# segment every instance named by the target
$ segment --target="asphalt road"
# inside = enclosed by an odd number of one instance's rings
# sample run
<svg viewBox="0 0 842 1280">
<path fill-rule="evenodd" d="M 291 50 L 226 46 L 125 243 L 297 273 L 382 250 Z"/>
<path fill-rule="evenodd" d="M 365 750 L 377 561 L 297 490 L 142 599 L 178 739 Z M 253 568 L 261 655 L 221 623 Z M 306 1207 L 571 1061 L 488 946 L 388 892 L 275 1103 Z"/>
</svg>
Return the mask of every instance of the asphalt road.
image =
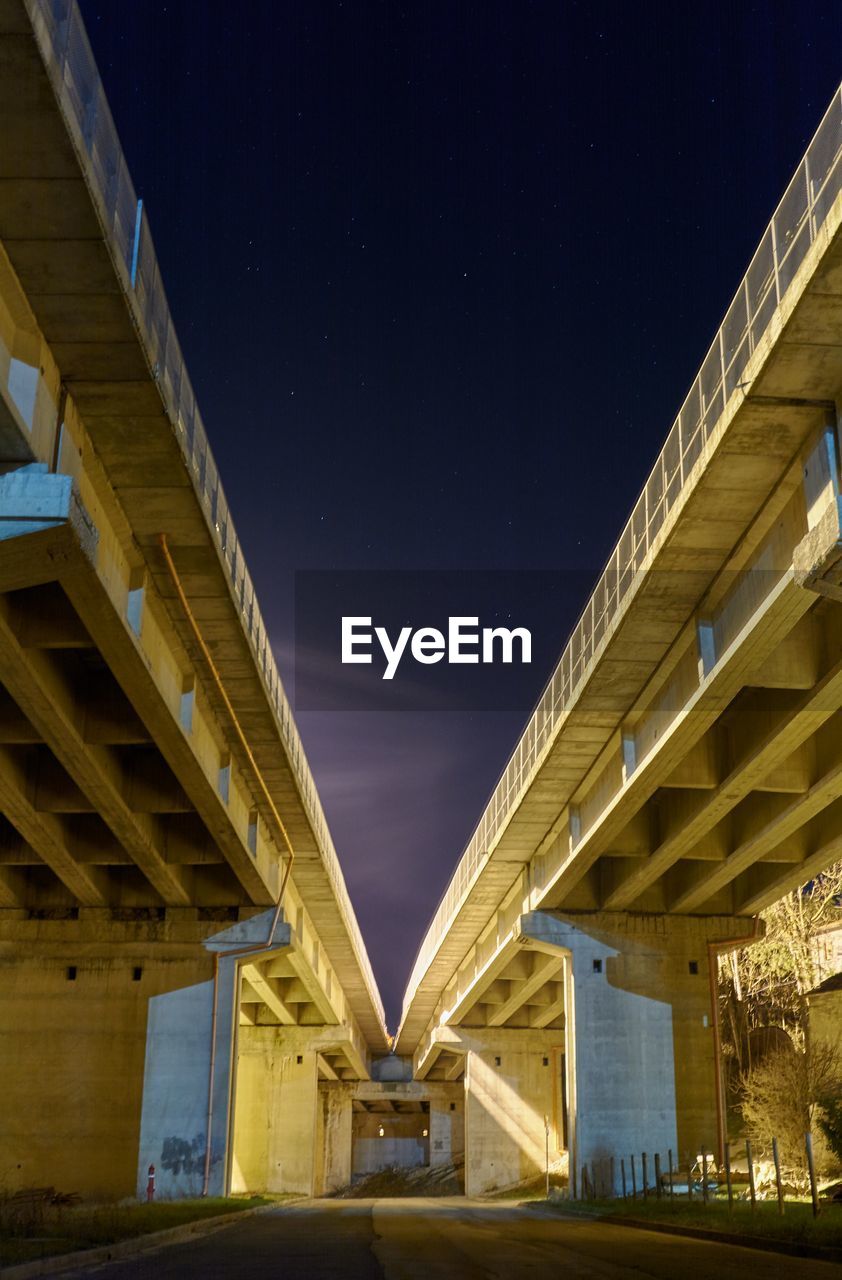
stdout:
<svg viewBox="0 0 842 1280">
<path fill-rule="evenodd" d="M 264 1212 L 195 1240 L 91 1270 L 63 1275 L 93 1275 L 102 1280 L 291 1280 L 507 1280 L 559 1277 L 569 1280 L 678 1280 L 685 1277 L 713 1277 L 717 1280 L 766 1280 L 780 1276 L 790 1280 L 838 1280 L 840 1267 L 826 1263 L 543 1213 L 510 1205 L 493 1205 L 453 1198 L 438 1200 L 312 1201 Z"/>
</svg>

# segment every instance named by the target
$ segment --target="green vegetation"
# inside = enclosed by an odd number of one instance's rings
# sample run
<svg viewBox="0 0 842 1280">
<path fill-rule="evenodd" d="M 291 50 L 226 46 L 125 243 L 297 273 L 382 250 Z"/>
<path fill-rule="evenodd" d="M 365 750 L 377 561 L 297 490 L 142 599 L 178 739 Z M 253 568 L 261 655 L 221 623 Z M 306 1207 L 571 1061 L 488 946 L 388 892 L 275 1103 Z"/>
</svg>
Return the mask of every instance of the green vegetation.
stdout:
<svg viewBox="0 0 842 1280">
<path fill-rule="evenodd" d="M 749 1203 L 735 1202 L 730 1212 L 727 1204 L 717 1200 L 706 1205 L 699 1202 L 688 1203 L 686 1199 L 672 1201 L 651 1198 L 647 1200 L 605 1200 L 587 1203 L 562 1201 L 552 1201 L 553 1208 L 560 1212 L 600 1217 L 621 1218 L 727 1233 L 777 1242 L 832 1249 L 842 1249 L 842 1204 L 830 1202 L 822 1204 L 819 1218 L 813 1218 L 811 1204 L 787 1200 L 784 1216 L 779 1215 L 777 1201 L 759 1201 L 753 1211 Z"/>
<path fill-rule="evenodd" d="M 65 1206 L 47 1205 L 31 1205 L 22 1213 L 12 1198 L 0 1198 L 0 1267 L 53 1255 L 110 1244 L 209 1218 L 259 1206 L 282 1198 L 251 1197 L 239 1199 L 211 1198 L 152 1203 Z"/>
</svg>

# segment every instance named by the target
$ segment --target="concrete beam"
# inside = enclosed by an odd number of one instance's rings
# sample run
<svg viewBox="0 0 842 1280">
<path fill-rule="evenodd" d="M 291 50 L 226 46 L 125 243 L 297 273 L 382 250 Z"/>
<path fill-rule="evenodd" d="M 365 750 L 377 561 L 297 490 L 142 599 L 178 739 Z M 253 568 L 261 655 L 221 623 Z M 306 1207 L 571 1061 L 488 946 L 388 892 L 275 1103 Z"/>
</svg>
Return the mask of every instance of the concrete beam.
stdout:
<svg viewBox="0 0 842 1280">
<path fill-rule="evenodd" d="M 777 900 L 792 887 L 792 871 L 788 868 L 784 873 L 773 867 L 769 867 L 771 874 L 762 886 L 751 889 L 744 895 L 738 905 L 739 912 L 755 914 L 763 910 Z M 799 865 L 799 882 L 804 885 L 842 857 L 842 836 L 828 841 L 806 857 Z M 750 869 L 751 873 L 759 869 L 756 865 Z"/>
<path fill-rule="evenodd" d="M 842 661 L 835 664 L 825 677 L 773 726 L 763 739 L 730 773 L 674 835 L 665 841 L 639 866 L 630 870 L 619 886 L 606 897 L 602 907 L 607 910 L 627 910 L 643 892 L 681 858 L 691 853 L 695 845 L 706 835 L 799 746 L 803 744 L 839 707 L 842 696 Z"/>
<path fill-rule="evenodd" d="M 70 849 L 62 820 L 54 815 L 37 812 L 29 797 L 31 786 L 24 764 L 12 748 L 0 746 L 0 809 L 28 844 L 32 847 L 79 902 L 85 906 L 106 906 L 108 902 L 105 881 L 101 872 L 94 871 L 77 863 Z"/>
<path fill-rule="evenodd" d="M 536 1029 L 545 1029 L 553 1022 L 565 1016 L 565 992 L 564 981 L 552 983 L 554 993 L 549 1003 L 542 1007 L 534 1008 L 530 1017 L 530 1027 Z"/>
<path fill-rule="evenodd" d="M 738 846 L 724 862 L 705 872 L 696 884 L 678 895 L 670 905 L 671 911 L 678 913 L 692 913 L 704 905 L 718 891 L 734 880 L 738 875 L 797 832 L 802 825 L 842 795 L 842 764 L 831 769 L 804 795 L 785 807 L 779 815 Z M 792 881 L 791 869 L 783 879 Z"/>
<path fill-rule="evenodd" d="M 454 1082 L 463 1076 L 465 1072 L 467 1063 L 467 1054 L 463 1052 L 454 1052 L 452 1061 L 446 1067 L 444 1071 L 444 1080 L 448 1082 Z"/>
<path fill-rule="evenodd" d="M 723 655 L 660 737 L 657 746 L 641 761 L 629 780 L 602 808 L 600 815 L 571 850 L 551 884 L 552 901 L 561 904 L 611 844 L 612 840 L 633 814 L 649 799 L 670 774 L 676 762 L 710 729 L 744 683 L 746 671 L 774 650 L 781 638 L 812 605 L 810 595 L 784 577 L 770 592 L 756 611 L 750 639 Z"/>
<path fill-rule="evenodd" d="M 287 954 L 286 959 L 305 990 L 309 1000 L 314 1006 L 326 1024 L 340 1023 L 341 1019 L 337 1010 L 328 996 L 319 978 L 315 973 L 303 954 L 297 947 L 293 947 Z"/>
<path fill-rule="evenodd" d="M 339 1076 L 337 1072 L 323 1054 L 319 1053 L 317 1056 L 317 1063 L 320 1076 L 325 1079 L 333 1081 L 339 1081 Z"/>
<path fill-rule="evenodd" d="M 279 994 L 274 980 L 267 978 L 256 964 L 243 964 L 242 969 L 242 978 L 251 988 L 280 1024 L 288 1026 L 297 1025 L 297 1016 L 284 1002 Z"/>
<path fill-rule="evenodd" d="M 513 982 L 511 993 L 508 999 L 489 1014 L 486 1022 L 489 1027 L 503 1026 L 513 1016 L 548 982 L 552 980 L 563 966 L 563 956 L 539 954 L 533 957 L 533 970 L 529 978 Z"/>
<path fill-rule="evenodd" d="M 166 863 L 165 853 L 158 843 L 151 823 L 134 814 L 125 797 L 125 785 L 117 762 L 107 750 L 86 745 L 79 727 L 83 721 L 81 710 L 48 654 L 38 651 L 23 651 L 10 625 L 8 597 L 0 601 L 0 661 L 4 682 L 12 697 L 47 742 L 65 770 L 103 818 L 116 838 L 131 856 L 165 904 L 189 906 L 191 899 L 180 872 Z"/>
<path fill-rule="evenodd" d="M 114 676 L 127 695 L 194 808 L 222 852 L 249 900 L 256 905 L 269 906 L 274 898 L 245 842 L 232 825 L 230 817 L 216 787 L 206 775 L 186 734 L 163 697 L 150 661 L 131 635 L 90 563 L 78 556 L 75 565 L 62 578 L 62 585 Z"/>
</svg>

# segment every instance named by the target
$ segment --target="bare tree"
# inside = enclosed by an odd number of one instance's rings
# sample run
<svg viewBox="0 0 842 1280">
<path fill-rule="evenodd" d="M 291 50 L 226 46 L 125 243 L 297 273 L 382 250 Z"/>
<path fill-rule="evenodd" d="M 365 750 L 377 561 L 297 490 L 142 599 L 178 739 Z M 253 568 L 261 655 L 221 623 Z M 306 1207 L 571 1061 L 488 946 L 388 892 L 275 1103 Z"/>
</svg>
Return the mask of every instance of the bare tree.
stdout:
<svg viewBox="0 0 842 1280">
<path fill-rule="evenodd" d="M 722 1018 L 722 1048 L 732 1105 L 732 1117 L 740 1103 L 743 1077 L 767 1056 L 786 1051 L 789 1044 L 803 1052 L 807 1046 L 807 994 L 822 979 L 817 964 L 817 937 L 820 930 L 838 918 L 842 923 L 842 862 L 831 865 L 824 873 L 789 893 L 761 913 L 765 926 L 765 936 L 749 946 L 719 958 L 719 989 Z"/>
<path fill-rule="evenodd" d="M 771 1137 L 777 1137 L 782 1161 L 788 1169 L 804 1173 L 806 1169 L 805 1133 L 813 1132 L 819 1165 L 826 1166 L 834 1163 L 832 1154 L 826 1146 L 819 1121 L 824 1102 L 842 1097 L 842 1064 L 837 1046 L 821 1042 L 805 1050 L 795 1048 L 777 1049 L 741 1077 L 741 1107 L 747 1135 L 752 1139 L 758 1154 L 771 1152 Z"/>
</svg>

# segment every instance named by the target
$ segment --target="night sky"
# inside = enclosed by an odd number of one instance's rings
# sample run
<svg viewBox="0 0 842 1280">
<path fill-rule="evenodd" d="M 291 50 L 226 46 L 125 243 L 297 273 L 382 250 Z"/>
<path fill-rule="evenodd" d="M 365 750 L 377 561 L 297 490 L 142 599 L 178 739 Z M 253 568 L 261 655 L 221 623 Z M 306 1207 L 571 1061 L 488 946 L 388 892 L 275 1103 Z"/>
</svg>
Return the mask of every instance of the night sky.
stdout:
<svg viewBox="0 0 842 1280">
<path fill-rule="evenodd" d="M 570 571 L 568 590 L 553 598 L 521 705 L 492 710 L 298 711 L 299 724 L 394 1030 L 407 974 L 430 915 L 584 599 L 582 570 L 594 578 L 614 542 L 767 222 L 842 73 L 842 7 L 836 2 L 735 4 L 419 3 L 411 5 L 331 0 L 82 1 L 81 6 L 137 191 L 144 199 L 178 333 L 282 671 L 291 685 L 295 570 L 502 570 L 500 611 L 517 621 L 520 570 Z"/>
</svg>

